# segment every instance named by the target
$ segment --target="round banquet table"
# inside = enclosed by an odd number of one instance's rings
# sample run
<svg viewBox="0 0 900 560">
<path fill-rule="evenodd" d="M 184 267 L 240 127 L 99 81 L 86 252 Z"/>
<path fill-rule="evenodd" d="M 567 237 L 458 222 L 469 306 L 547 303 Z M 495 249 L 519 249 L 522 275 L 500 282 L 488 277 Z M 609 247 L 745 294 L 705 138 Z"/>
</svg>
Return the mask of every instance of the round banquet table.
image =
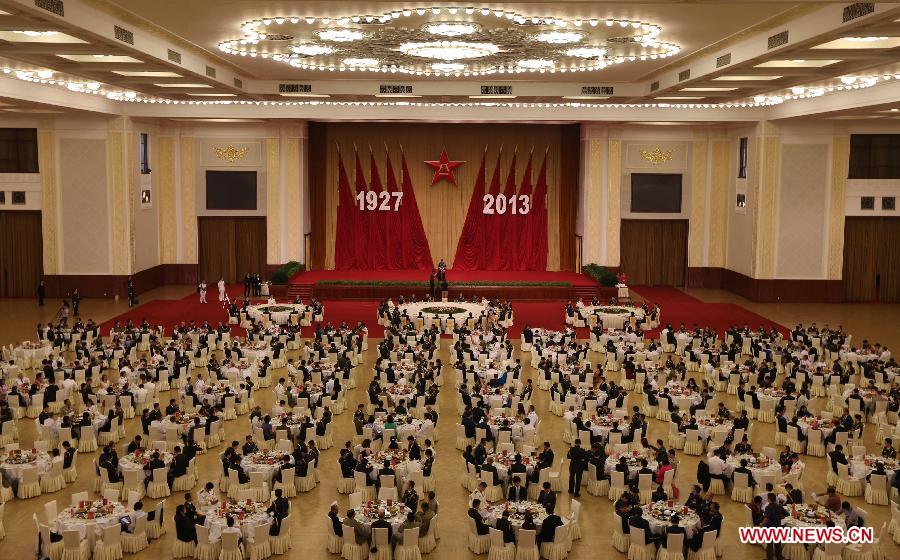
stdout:
<svg viewBox="0 0 900 560">
<path fill-rule="evenodd" d="M 384 501 L 372 500 L 374 501 L 368 501 L 356 508 L 356 519 L 362 524 L 367 527 L 371 527 L 372 523 L 379 518 L 379 511 L 383 509 L 385 512 L 385 519 L 392 527 L 392 532 L 396 533 L 401 525 L 406 519 L 409 509 L 402 502 L 396 501 L 392 501 L 390 506 Z"/>
<path fill-rule="evenodd" d="M 845 528 L 845 522 L 842 515 L 836 515 L 822 505 L 811 506 L 805 503 L 786 507 L 788 515 L 782 521 L 782 526 L 797 527 L 809 527 L 826 526 L 822 519 L 829 519 L 838 527 Z"/>
<path fill-rule="evenodd" d="M 699 517 L 696 513 L 685 506 L 680 505 L 673 501 L 661 501 L 648 504 L 642 507 L 642 517 L 648 521 L 651 531 L 655 534 L 664 534 L 667 526 L 670 525 L 670 519 L 673 515 L 677 514 L 680 518 L 679 526 L 684 527 L 686 534 L 686 538 L 690 538 L 700 526 L 701 522 Z"/>
<path fill-rule="evenodd" d="M 421 428 L 424 422 L 420 420 L 410 417 L 394 418 L 394 422 L 397 426 L 396 430 L 397 436 L 397 440 L 401 446 L 405 445 L 406 439 L 409 435 L 415 436 Z M 384 430 L 384 418 L 376 418 L 374 424 L 375 433 L 383 434 Z"/>
<path fill-rule="evenodd" d="M 396 451 L 383 450 L 373 453 L 369 458 L 369 463 L 378 471 L 386 460 L 390 463 L 396 474 L 396 482 L 401 483 L 405 482 L 410 472 L 421 471 L 421 461 L 409 460 L 405 449 L 401 449 Z"/>
<path fill-rule="evenodd" d="M 487 458 L 492 458 L 494 465 L 497 469 L 498 478 L 505 483 L 509 480 L 509 469 L 514 463 L 515 453 L 510 454 L 506 453 L 500 453 L 496 454 L 492 453 L 487 455 Z M 537 463 L 536 459 L 530 455 L 521 454 L 522 463 L 526 468 L 526 475 L 531 476 Z M 523 484 L 527 481 L 523 480 Z"/>
<path fill-rule="evenodd" d="M 38 474 L 43 474 L 49 471 L 51 466 L 51 459 L 48 453 L 42 452 L 33 453 L 28 450 L 23 450 L 22 453 L 27 460 L 24 462 L 9 462 L 12 457 L 7 454 L 0 463 L 0 468 L 11 480 L 19 480 L 22 475 L 22 471 L 27 467 L 36 467 Z M 21 459 L 13 459 L 13 461 L 23 460 Z"/>
<path fill-rule="evenodd" d="M 850 459 L 851 474 L 855 477 L 862 479 L 874 471 L 876 462 L 883 462 L 887 478 L 889 483 L 893 480 L 898 470 L 900 470 L 900 461 L 893 459 L 887 459 L 877 455 L 867 454 L 862 457 L 854 457 Z"/>
<path fill-rule="evenodd" d="M 821 418 L 809 417 L 802 417 L 804 418 L 799 418 L 797 422 L 800 427 L 803 434 L 807 435 L 810 428 L 822 430 L 823 438 L 828 438 L 833 433 L 835 426 L 833 420 L 829 421 Z"/>
<path fill-rule="evenodd" d="M 621 457 L 625 457 L 628 463 L 629 473 L 632 476 L 638 472 L 641 468 L 640 459 L 647 459 L 648 464 L 647 467 L 655 472 L 658 468 L 658 462 L 654 459 L 649 458 L 645 455 L 639 454 L 635 456 L 633 452 L 629 452 L 624 454 L 618 453 L 614 453 L 607 457 L 605 464 L 605 472 L 608 474 L 614 470 Z"/>
<path fill-rule="evenodd" d="M 602 437 L 608 439 L 609 433 L 612 428 L 614 423 L 618 422 L 619 428 L 624 436 L 630 434 L 630 427 L 628 424 L 626 419 L 620 419 L 611 414 L 603 416 L 592 416 L 589 420 L 591 424 L 590 429 L 593 435 Z"/>
<path fill-rule="evenodd" d="M 515 417 L 497 416 L 489 416 L 487 419 L 487 423 L 495 439 L 498 437 L 499 429 L 503 426 L 504 420 L 508 421 L 509 428 L 511 428 L 513 435 L 519 434 L 523 434 L 525 425 L 524 421 Z"/>
<path fill-rule="evenodd" d="M 632 314 L 639 319 L 644 317 L 645 313 L 643 309 L 638 307 L 624 306 L 611 306 L 607 305 L 599 306 L 595 306 L 583 305 L 575 310 L 588 319 L 592 316 L 594 316 L 601 320 L 604 328 L 611 329 L 622 330 Z M 614 312 L 621 309 L 626 312 Z"/>
<path fill-rule="evenodd" d="M 96 510 L 104 505 L 102 500 L 87 501 L 82 508 L 74 506 L 63 509 L 58 515 L 54 523 L 56 532 L 61 533 L 65 531 L 79 531 L 81 539 L 88 539 L 92 542 L 95 537 L 100 537 L 104 528 L 119 524 L 119 520 L 130 513 L 125 506 L 117 502 L 111 502 L 106 505 L 112 506 L 111 511 L 100 513 L 94 513 L 92 520 L 86 517 L 85 511 Z"/>
<path fill-rule="evenodd" d="M 245 473 L 260 472 L 264 474 L 267 480 L 271 480 L 273 475 L 281 466 L 281 458 L 288 453 L 273 451 L 260 451 L 243 457 L 241 461 L 241 466 Z"/>
<path fill-rule="evenodd" d="M 301 304 L 278 303 L 274 304 L 268 304 L 247 306 L 247 316 L 254 321 L 261 321 L 264 315 L 268 315 L 273 323 L 281 325 L 289 323 L 291 314 L 297 314 L 301 319 L 306 312 L 310 310 L 308 306 Z"/>
<path fill-rule="evenodd" d="M 198 415 L 194 414 L 186 414 L 182 417 L 188 421 L 175 421 L 169 416 L 165 417 L 159 424 L 159 427 L 164 436 L 168 430 L 173 429 L 177 430 L 180 435 L 184 435 L 187 431 L 195 426 L 194 419 Z M 200 427 L 205 427 L 207 421 L 206 417 L 200 417 Z"/>
<path fill-rule="evenodd" d="M 471 317 L 477 320 L 489 307 L 480 303 L 462 302 L 417 302 L 415 303 L 406 303 L 398 306 L 402 314 L 404 313 L 414 320 L 421 315 L 424 319 L 429 321 L 436 319 L 440 322 L 441 326 L 446 326 L 446 319 L 453 318 L 457 324 Z M 453 313 L 433 312 L 425 311 L 432 308 L 436 311 L 442 308 L 447 309 L 454 309 Z"/>
<path fill-rule="evenodd" d="M 204 510 L 205 524 L 210 530 L 210 541 L 220 540 L 223 529 L 227 526 L 227 518 L 229 514 L 235 518 L 235 523 L 240 525 L 243 539 L 253 541 L 253 527 L 269 522 L 271 518 L 266 511 L 266 505 L 261 502 L 253 502 L 249 505 L 245 504 L 232 504 L 227 506 L 227 510 L 224 514 L 221 506 L 212 506 Z M 244 518 L 240 520 L 240 512 L 244 512 Z"/>
<path fill-rule="evenodd" d="M 145 450 L 141 455 L 134 453 L 125 454 L 119 458 L 119 467 L 120 471 L 133 470 L 138 470 L 142 471 L 146 469 L 149 462 L 152 458 L 153 453 L 158 451 L 160 455 L 160 459 L 164 462 L 165 466 L 169 467 L 173 458 L 173 454 L 162 450 L 154 449 Z"/>
<path fill-rule="evenodd" d="M 734 468 L 738 468 L 742 459 L 748 459 L 748 467 L 752 473 L 755 480 L 758 485 L 763 477 L 775 477 L 776 481 L 781 480 L 782 474 L 781 466 L 777 460 L 772 460 L 760 453 L 752 454 L 733 454 L 728 456 L 726 460 L 727 464 Z M 791 467 L 791 474 L 801 472 L 804 467 L 803 463 L 799 461 Z"/>
<path fill-rule="evenodd" d="M 403 384 L 395 384 L 387 387 L 387 394 L 395 407 L 402 399 L 409 406 L 414 406 L 418 395 L 415 386 Z"/>
<path fill-rule="evenodd" d="M 698 419 L 698 428 L 702 439 L 708 439 L 713 431 L 731 431 L 733 427 L 733 421 L 729 420 L 719 420 L 707 417 L 706 419 Z"/>
<path fill-rule="evenodd" d="M 494 526 L 497 520 L 502 518 L 503 512 L 508 508 L 510 512 L 509 520 L 513 528 L 517 533 L 520 529 L 524 521 L 524 514 L 529 510 L 532 514 L 538 532 L 547 516 L 546 509 L 539 503 L 532 501 L 520 501 L 518 502 L 507 502 L 486 507 L 481 510 L 481 515 L 489 525 Z"/>
</svg>

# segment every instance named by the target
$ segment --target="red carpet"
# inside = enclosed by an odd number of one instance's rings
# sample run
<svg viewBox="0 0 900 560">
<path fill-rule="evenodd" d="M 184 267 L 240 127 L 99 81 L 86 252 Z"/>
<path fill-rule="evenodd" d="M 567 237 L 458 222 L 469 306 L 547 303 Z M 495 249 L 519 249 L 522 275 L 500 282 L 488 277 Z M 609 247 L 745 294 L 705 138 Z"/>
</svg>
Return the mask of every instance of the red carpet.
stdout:
<svg viewBox="0 0 900 560">
<path fill-rule="evenodd" d="M 507 282 L 567 282 L 574 286 L 591 286 L 597 284 L 595 280 L 583 274 L 571 272 L 513 271 L 457 271 L 450 269 L 447 273 L 448 280 L 451 284 L 455 282 L 476 281 Z M 305 271 L 296 275 L 290 280 L 290 284 L 313 284 L 320 281 L 331 280 L 366 281 L 417 281 L 428 282 L 430 271 L 426 270 L 368 270 L 348 271 L 318 270 L 316 271 Z"/>
<path fill-rule="evenodd" d="M 768 326 L 774 325 L 786 334 L 788 330 L 738 305 L 726 303 L 704 303 L 675 288 L 659 288 L 637 287 L 632 290 L 642 298 L 661 307 L 663 324 L 710 327 L 722 332 L 729 326 L 746 324 L 755 329 L 761 324 Z M 124 322 L 130 319 L 138 324 L 145 319 L 153 325 L 163 325 L 168 332 L 182 322 L 193 320 L 198 324 L 207 321 L 214 325 L 227 322 L 226 310 L 217 299 L 217 292 L 209 291 L 207 304 L 200 304 L 198 295 L 193 293 L 179 300 L 155 300 L 136 307 L 121 315 L 102 324 L 101 331 L 106 335 L 116 320 Z M 510 338 L 519 338 L 525 325 L 559 330 L 564 327 L 564 301 L 514 302 L 515 324 L 509 331 Z M 325 320 L 334 324 L 345 322 L 354 326 L 360 320 L 368 326 L 370 338 L 383 338 L 383 328 L 376 323 L 377 301 L 342 300 L 338 301 L 325 301 Z M 228 286 L 228 293 L 233 299 L 242 297 L 242 285 Z M 579 329 L 579 338 L 588 338 L 588 329 Z M 231 331 L 236 335 L 243 335 L 243 329 L 233 326 Z M 658 331 L 651 331 L 650 336 L 657 337 Z"/>
</svg>

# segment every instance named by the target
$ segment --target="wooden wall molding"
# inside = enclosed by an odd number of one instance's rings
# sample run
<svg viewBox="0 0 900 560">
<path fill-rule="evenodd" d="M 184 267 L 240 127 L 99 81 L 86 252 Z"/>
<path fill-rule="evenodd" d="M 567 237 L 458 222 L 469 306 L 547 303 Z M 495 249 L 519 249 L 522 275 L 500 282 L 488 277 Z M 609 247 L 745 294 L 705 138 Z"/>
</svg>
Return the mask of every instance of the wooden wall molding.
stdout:
<svg viewBox="0 0 900 560">
<path fill-rule="evenodd" d="M 687 272 L 686 287 L 724 289 L 755 302 L 802 303 L 841 303 L 843 299 L 843 285 L 841 280 L 811 279 L 755 279 L 728 269 L 716 267 L 689 267 Z"/>
</svg>

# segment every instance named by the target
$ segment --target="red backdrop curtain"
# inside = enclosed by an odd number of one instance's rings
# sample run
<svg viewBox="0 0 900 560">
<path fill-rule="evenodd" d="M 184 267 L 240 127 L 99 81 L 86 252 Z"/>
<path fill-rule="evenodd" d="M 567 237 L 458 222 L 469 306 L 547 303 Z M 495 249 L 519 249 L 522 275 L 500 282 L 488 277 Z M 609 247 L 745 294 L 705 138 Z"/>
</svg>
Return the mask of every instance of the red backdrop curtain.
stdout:
<svg viewBox="0 0 900 560">
<path fill-rule="evenodd" d="M 478 268 L 481 249 L 480 243 L 481 235 L 481 222 L 486 176 L 486 150 L 482 157 L 472 196 L 468 207 L 466 219 L 457 247 L 456 255 L 454 261 L 454 268 L 461 270 L 474 270 Z"/>
</svg>

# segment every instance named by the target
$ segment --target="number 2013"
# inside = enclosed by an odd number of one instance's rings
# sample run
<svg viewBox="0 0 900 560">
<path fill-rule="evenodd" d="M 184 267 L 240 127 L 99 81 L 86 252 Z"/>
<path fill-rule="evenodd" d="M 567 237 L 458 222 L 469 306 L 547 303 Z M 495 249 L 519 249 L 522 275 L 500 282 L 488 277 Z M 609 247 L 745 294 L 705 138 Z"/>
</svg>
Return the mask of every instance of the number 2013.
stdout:
<svg viewBox="0 0 900 560">
<path fill-rule="evenodd" d="M 513 215 L 524 215 L 529 213 L 531 208 L 530 199 L 530 195 L 512 195 L 508 197 L 503 194 L 486 194 L 483 198 L 484 205 L 483 210 L 483 214 L 494 215 L 492 214 L 504 215 L 508 212 Z"/>
</svg>

